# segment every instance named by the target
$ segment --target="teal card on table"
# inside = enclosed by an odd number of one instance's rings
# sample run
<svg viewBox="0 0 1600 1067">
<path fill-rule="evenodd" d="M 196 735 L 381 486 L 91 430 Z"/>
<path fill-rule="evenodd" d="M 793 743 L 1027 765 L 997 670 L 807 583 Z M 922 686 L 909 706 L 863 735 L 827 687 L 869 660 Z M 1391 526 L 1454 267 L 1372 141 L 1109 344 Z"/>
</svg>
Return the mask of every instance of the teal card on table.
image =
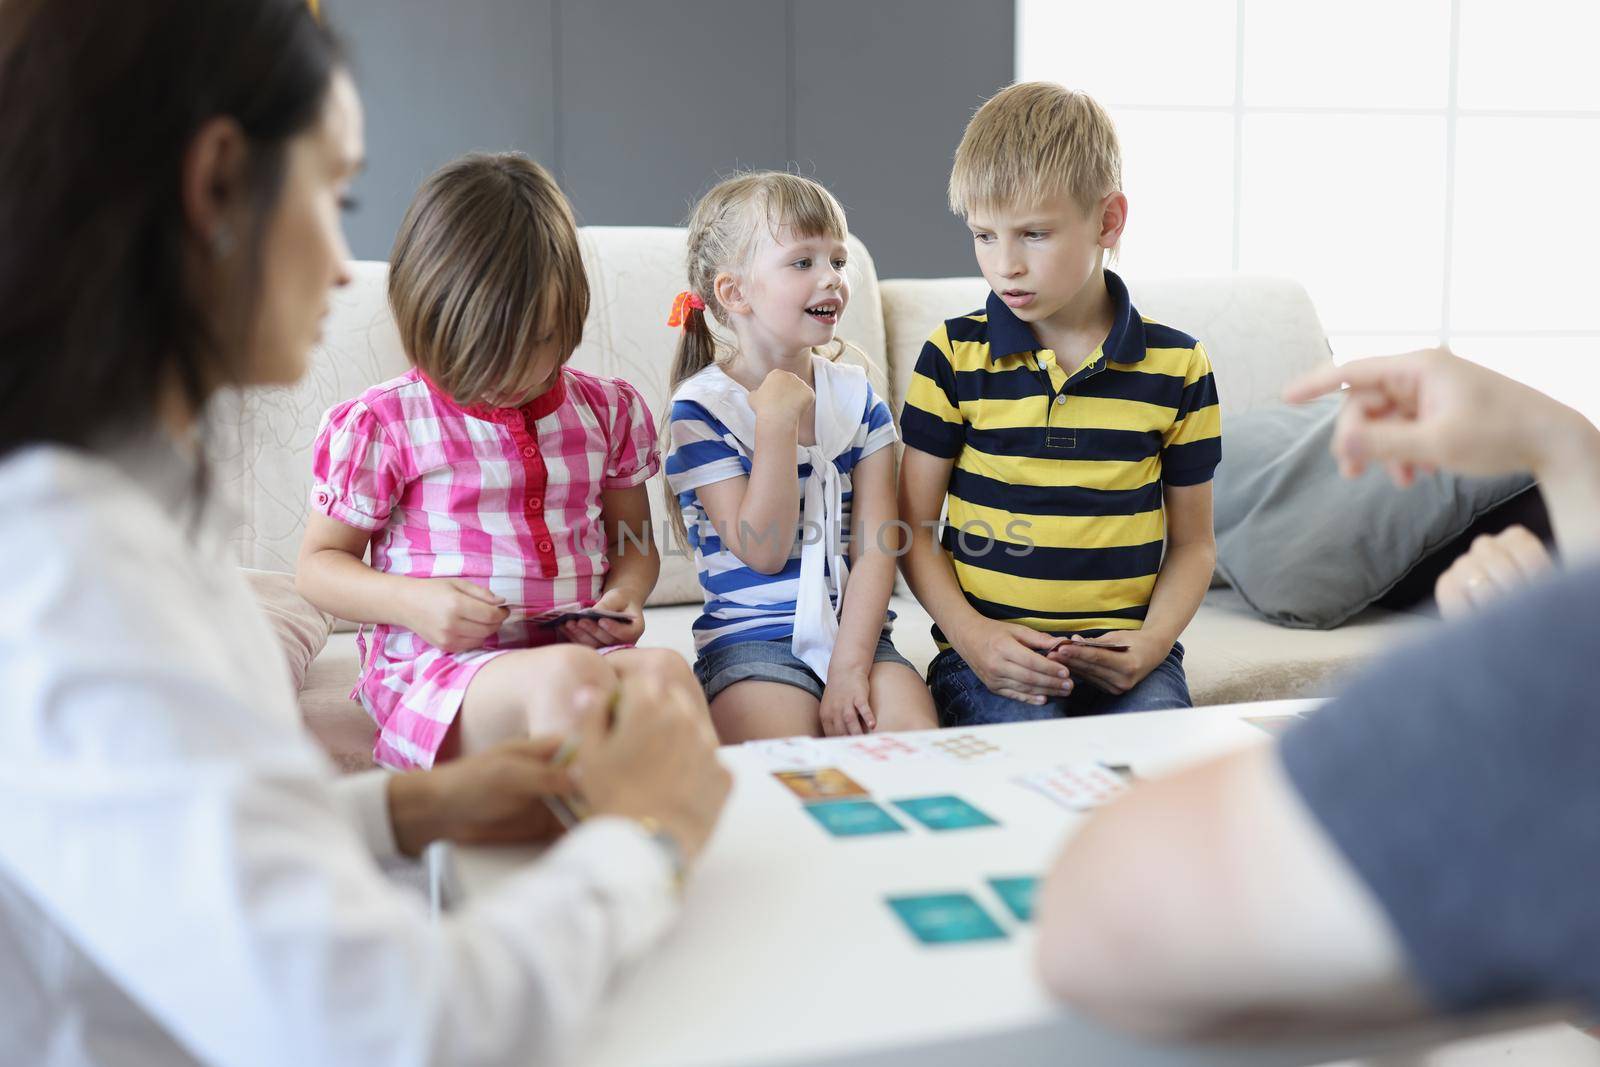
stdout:
<svg viewBox="0 0 1600 1067">
<path fill-rule="evenodd" d="M 928 945 L 979 940 L 1005 939 L 1006 933 L 970 895 L 963 893 L 948 893 L 910 897 L 890 897 L 886 901 L 918 940 Z"/>
<path fill-rule="evenodd" d="M 805 810 L 830 833 L 836 836 L 853 836 L 886 833 L 905 833 L 905 828 L 880 806 L 870 801 L 862 800 L 842 800 L 805 805 Z"/>
<path fill-rule="evenodd" d="M 939 831 L 999 825 L 997 821 L 962 799 L 949 795 L 938 795 L 893 801 L 894 805 L 930 829 Z"/>
<path fill-rule="evenodd" d="M 1023 923 L 1031 921 L 1038 879 L 1034 877 L 1008 877 L 1006 878 L 992 878 L 988 880 L 990 886 L 1016 918 Z"/>
</svg>

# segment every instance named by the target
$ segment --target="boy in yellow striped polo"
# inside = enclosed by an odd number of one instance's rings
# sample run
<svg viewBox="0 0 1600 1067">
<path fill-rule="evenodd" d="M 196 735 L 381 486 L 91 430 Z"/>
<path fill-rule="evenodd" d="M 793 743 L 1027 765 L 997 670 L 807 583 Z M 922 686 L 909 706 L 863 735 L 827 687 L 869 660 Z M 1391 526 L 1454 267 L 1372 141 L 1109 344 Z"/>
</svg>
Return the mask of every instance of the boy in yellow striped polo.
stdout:
<svg viewBox="0 0 1600 1067">
<path fill-rule="evenodd" d="M 946 321 L 923 346 L 904 406 L 900 512 L 913 532 L 902 565 L 911 588 L 932 615 L 939 652 L 928 678 L 944 726 L 1190 706 L 1178 639 L 1206 594 L 1215 561 L 1210 481 L 1220 458 L 1220 423 L 1212 369 L 1202 344 L 1178 330 L 1144 319 L 1132 306 L 1124 283 L 1102 263 L 1119 242 L 1126 219 L 1118 142 L 1108 115 L 1089 97 L 1049 83 L 1023 83 L 1002 90 L 974 115 L 958 148 L 950 181 L 950 204 L 972 230 L 979 267 L 993 290 L 984 309 Z"/>
</svg>

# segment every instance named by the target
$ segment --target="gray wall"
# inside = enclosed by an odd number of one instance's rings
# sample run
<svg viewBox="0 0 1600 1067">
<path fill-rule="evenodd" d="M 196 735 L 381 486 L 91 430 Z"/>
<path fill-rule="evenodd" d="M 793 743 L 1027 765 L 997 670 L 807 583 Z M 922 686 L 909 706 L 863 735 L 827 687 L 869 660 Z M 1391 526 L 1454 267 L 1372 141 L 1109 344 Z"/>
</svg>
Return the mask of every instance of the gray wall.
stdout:
<svg viewBox="0 0 1600 1067">
<path fill-rule="evenodd" d="M 464 151 L 518 149 L 553 168 L 585 224 L 680 225 L 696 196 L 733 168 L 792 167 L 821 181 L 839 197 L 884 277 L 974 274 L 967 232 L 944 206 L 950 156 L 974 107 L 1013 77 L 1013 0 L 431 0 L 324 0 L 323 9 L 350 47 L 367 112 L 368 170 L 354 189 L 361 208 L 348 220 L 353 250 L 359 258 L 385 258 L 407 201 L 427 172 Z"/>
</svg>

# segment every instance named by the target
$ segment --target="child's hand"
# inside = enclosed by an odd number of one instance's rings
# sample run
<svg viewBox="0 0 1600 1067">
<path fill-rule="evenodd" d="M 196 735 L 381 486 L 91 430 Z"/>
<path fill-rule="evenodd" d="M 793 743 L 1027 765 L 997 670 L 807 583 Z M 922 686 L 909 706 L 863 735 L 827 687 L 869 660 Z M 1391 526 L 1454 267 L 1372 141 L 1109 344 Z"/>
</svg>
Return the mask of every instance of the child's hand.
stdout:
<svg viewBox="0 0 1600 1067">
<path fill-rule="evenodd" d="M 402 623 L 433 646 L 448 652 L 460 652 L 479 648 L 489 636 L 497 632 L 509 614 L 505 601 L 488 590 L 465 579 L 451 578 L 412 579 L 407 591 L 407 611 Z"/>
<path fill-rule="evenodd" d="M 775 369 L 764 378 L 762 384 L 749 394 L 749 401 L 758 418 L 765 417 L 778 419 L 784 422 L 797 421 L 814 399 L 814 391 L 800 378 L 787 370 Z"/>
<path fill-rule="evenodd" d="M 1435 597 L 1442 616 L 1452 618 L 1463 616 L 1497 598 L 1526 586 L 1553 567 L 1553 560 L 1541 541 L 1523 526 L 1514 525 L 1495 535 L 1477 537 L 1467 552 L 1456 559 L 1440 577 L 1435 588 Z"/>
<path fill-rule="evenodd" d="M 1099 639 L 1129 645 L 1127 653 L 1084 645 L 1078 635 L 1061 642 L 1049 654 L 1050 660 L 1066 663 L 1077 677 L 1118 696 L 1133 688 L 1154 670 L 1166 657 L 1172 648 L 1171 644 L 1141 630 L 1116 630 Z"/>
<path fill-rule="evenodd" d="M 632 601 L 621 589 L 612 589 L 604 593 L 593 606 L 600 609 L 630 615 L 633 621 L 628 623 L 605 619 L 596 620 L 580 619 L 562 624 L 557 630 L 566 641 L 594 648 L 638 643 L 644 629 L 643 607 Z"/>
<path fill-rule="evenodd" d="M 996 694 L 1039 706 L 1047 699 L 1068 696 L 1073 690 L 1072 672 L 1060 662 L 1046 657 L 1045 652 L 1060 643 L 1060 639 L 1019 624 L 1006 623 L 981 617 L 963 629 L 959 637 L 951 635 L 953 646 L 986 687 Z"/>
<path fill-rule="evenodd" d="M 819 719 L 825 736 L 859 735 L 876 729 L 876 719 L 870 707 L 870 686 L 867 671 L 847 670 L 836 672 L 830 670 L 819 709 Z"/>
</svg>

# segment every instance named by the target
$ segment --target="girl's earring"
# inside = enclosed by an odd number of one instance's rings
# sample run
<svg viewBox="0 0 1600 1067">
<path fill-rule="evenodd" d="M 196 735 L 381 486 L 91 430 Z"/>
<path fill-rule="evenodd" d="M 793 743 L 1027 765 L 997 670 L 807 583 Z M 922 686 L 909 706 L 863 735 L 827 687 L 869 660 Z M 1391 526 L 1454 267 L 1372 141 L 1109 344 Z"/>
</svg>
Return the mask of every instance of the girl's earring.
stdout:
<svg viewBox="0 0 1600 1067">
<path fill-rule="evenodd" d="M 231 253 L 234 244 L 231 229 L 224 224 L 218 226 L 212 237 L 211 244 L 214 259 L 223 259 Z"/>
</svg>

